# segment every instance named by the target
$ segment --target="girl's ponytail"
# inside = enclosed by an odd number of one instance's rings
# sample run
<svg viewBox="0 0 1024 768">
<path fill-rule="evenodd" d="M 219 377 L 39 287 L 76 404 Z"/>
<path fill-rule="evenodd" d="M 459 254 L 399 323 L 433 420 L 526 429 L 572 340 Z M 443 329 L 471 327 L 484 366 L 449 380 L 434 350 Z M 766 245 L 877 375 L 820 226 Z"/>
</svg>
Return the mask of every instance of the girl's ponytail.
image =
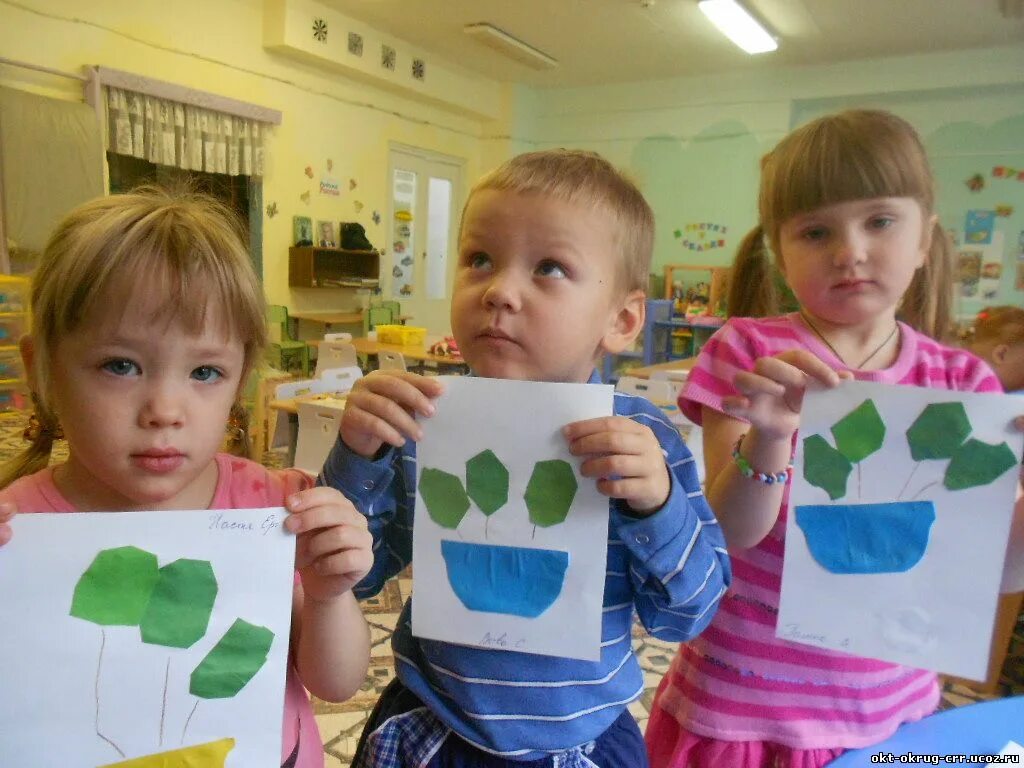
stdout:
<svg viewBox="0 0 1024 768">
<path fill-rule="evenodd" d="M 225 446 L 228 453 L 242 458 L 253 459 L 253 450 L 250 435 L 250 411 L 239 402 L 235 402 L 231 408 L 228 424 L 228 433 Z"/>
<path fill-rule="evenodd" d="M 909 287 L 903 297 L 898 314 L 899 318 L 915 329 L 939 341 L 945 341 L 951 333 L 953 293 L 953 243 L 937 220 L 932 231 L 931 243 L 925 263 L 915 274 Z"/>
<path fill-rule="evenodd" d="M 738 246 L 730 272 L 726 311 L 729 316 L 752 317 L 774 316 L 780 313 L 780 297 L 773 264 L 767 251 L 763 227 L 759 224 L 748 233 Z"/>
<path fill-rule="evenodd" d="M 18 479 L 45 469 L 49 465 L 54 440 L 63 437 L 56 416 L 41 404 L 33 394 L 35 409 L 24 432 L 24 439 L 28 441 L 30 446 L 0 467 L 0 489 L 5 488 Z"/>
</svg>

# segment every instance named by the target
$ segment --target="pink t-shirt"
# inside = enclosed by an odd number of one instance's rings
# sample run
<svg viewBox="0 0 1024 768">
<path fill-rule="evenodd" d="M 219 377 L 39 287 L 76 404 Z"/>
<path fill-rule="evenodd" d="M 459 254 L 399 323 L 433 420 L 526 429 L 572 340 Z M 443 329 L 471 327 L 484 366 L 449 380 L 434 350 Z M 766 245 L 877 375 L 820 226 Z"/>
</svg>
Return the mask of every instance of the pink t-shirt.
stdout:
<svg viewBox="0 0 1024 768">
<path fill-rule="evenodd" d="M 216 459 L 220 473 L 210 509 L 240 509 L 282 506 L 287 495 L 309 487 L 313 484 L 313 478 L 296 470 L 272 471 L 254 462 L 225 454 L 217 454 Z M 324 768 L 323 746 L 308 695 L 301 683 L 291 660 L 287 668 L 283 727 L 282 762 L 288 759 L 298 746 L 299 750 L 295 768 Z M 19 479 L 0 492 L 0 502 L 14 502 L 19 513 L 36 512 L 78 512 L 59 492 L 53 481 L 52 467 Z"/>
<path fill-rule="evenodd" d="M 855 748 L 877 743 L 891 735 L 901 723 L 919 719 L 935 710 L 939 694 L 935 673 L 783 641 L 774 636 L 779 602 L 789 490 L 787 486 L 777 523 L 757 546 L 731 554 L 733 582 L 708 630 L 679 650 L 669 671 L 669 681 L 657 703 L 693 734 L 728 741 L 770 741 L 798 749 Z M 751 370 L 757 358 L 796 348 L 808 349 L 837 369 L 849 369 L 794 315 L 763 319 L 733 318 L 706 343 L 679 399 L 680 409 L 699 424 L 702 405 L 722 412 L 722 398 L 736 393 L 732 383 L 737 372 Z M 854 373 L 858 380 L 912 385 L 964 391 L 999 392 L 1002 386 L 985 363 L 966 351 L 945 347 L 901 323 L 901 345 L 898 357 L 889 369 Z"/>
</svg>

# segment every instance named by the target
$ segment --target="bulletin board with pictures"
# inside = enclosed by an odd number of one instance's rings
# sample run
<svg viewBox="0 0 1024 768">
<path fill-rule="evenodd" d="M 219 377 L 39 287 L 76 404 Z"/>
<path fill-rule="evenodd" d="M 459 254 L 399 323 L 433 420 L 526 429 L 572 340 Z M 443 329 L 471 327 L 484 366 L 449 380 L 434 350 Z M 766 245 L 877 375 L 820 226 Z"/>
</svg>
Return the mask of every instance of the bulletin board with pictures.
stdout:
<svg viewBox="0 0 1024 768">
<path fill-rule="evenodd" d="M 936 163 L 942 194 L 939 202 L 940 216 L 955 246 L 954 268 L 955 298 L 954 310 L 960 320 L 969 320 L 987 305 L 1024 305 L 1024 153 L 1015 152 L 1005 156 L 986 155 L 976 158 L 957 158 L 959 180 L 955 183 L 948 177 L 953 169 L 943 167 L 941 160 Z M 965 163 L 975 166 L 965 173 Z"/>
</svg>

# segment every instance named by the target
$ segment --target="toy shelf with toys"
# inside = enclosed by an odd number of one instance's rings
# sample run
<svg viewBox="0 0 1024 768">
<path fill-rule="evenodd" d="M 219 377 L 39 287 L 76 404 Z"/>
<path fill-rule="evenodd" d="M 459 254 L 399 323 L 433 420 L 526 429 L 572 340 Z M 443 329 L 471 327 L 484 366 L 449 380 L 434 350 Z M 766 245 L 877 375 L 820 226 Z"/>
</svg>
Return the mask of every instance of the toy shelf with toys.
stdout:
<svg viewBox="0 0 1024 768">
<path fill-rule="evenodd" d="M 27 308 L 29 282 L 27 278 L 0 274 L 0 417 L 22 416 L 29 404 L 28 390 L 18 345 L 21 337 L 27 330 L 28 313 Z"/>
<path fill-rule="evenodd" d="M 663 351 L 654 353 L 665 361 L 696 356 L 704 342 L 725 321 L 725 300 L 729 269 L 720 266 L 671 264 L 664 266 L 664 298 L 673 302 L 670 318 L 657 320 L 655 325 L 668 331 Z M 678 273 L 696 273 L 697 281 L 687 284 Z M 707 280 L 699 279 L 707 276 Z"/>
</svg>

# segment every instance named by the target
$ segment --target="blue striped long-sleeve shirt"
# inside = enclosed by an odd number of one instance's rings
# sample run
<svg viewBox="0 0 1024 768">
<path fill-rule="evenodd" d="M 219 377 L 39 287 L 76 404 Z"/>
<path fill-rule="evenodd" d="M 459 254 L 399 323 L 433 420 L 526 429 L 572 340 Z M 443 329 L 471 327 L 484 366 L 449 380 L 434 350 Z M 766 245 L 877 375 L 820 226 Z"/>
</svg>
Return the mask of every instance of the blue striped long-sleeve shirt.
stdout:
<svg viewBox="0 0 1024 768">
<path fill-rule="evenodd" d="M 392 640 L 398 677 L 448 726 L 472 744 L 515 760 L 533 760 L 595 740 L 643 690 L 643 677 L 631 646 L 630 632 L 634 607 L 647 630 L 660 639 L 685 642 L 708 625 L 732 577 L 723 535 L 701 491 L 694 460 L 677 431 L 659 409 L 643 398 L 615 393 L 614 412 L 651 427 L 661 444 L 671 475 L 671 492 L 663 509 L 643 519 L 629 515 L 625 503 L 611 499 L 600 661 L 595 662 L 463 646 L 413 637 L 411 630 L 412 599 L 405 605 Z M 323 481 L 345 493 L 368 519 L 374 539 L 374 567 L 354 591 L 359 598 L 371 597 L 411 561 L 416 472 L 415 445 L 412 441 L 372 462 L 351 452 L 339 438 L 325 465 Z"/>
</svg>

